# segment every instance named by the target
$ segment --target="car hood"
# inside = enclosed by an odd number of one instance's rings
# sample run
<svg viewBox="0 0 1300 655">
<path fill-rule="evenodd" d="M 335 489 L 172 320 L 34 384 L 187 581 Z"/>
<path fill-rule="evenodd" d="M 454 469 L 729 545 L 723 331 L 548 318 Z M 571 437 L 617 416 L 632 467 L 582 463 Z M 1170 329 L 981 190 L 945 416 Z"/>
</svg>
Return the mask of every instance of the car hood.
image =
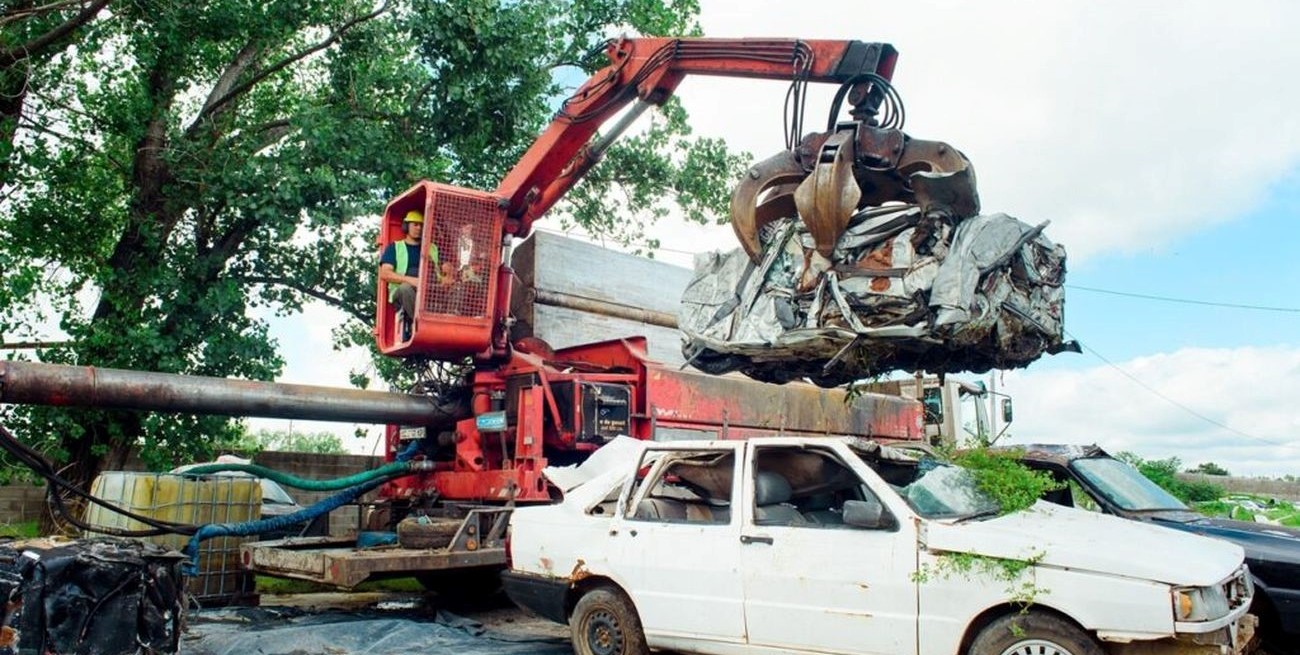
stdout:
<svg viewBox="0 0 1300 655">
<path fill-rule="evenodd" d="M 1300 566 L 1300 529 L 1273 524 L 1196 516 L 1168 515 L 1161 513 L 1149 517 L 1153 524 L 1205 536 L 1229 541 L 1243 547 L 1248 560 L 1261 562 L 1284 563 Z"/>
<path fill-rule="evenodd" d="M 1173 585 L 1212 585 L 1228 577 L 1243 563 L 1243 548 L 1232 543 L 1169 530 L 1153 525 L 1039 501 L 1033 508 L 986 520 L 956 521 L 931 521 L 926 526 L 921 540 L 930 551 L 967 553 L 991 557 L 1024 560 L 1038 557 L 1043 565 L 1160 582 Z"/>
</svg>

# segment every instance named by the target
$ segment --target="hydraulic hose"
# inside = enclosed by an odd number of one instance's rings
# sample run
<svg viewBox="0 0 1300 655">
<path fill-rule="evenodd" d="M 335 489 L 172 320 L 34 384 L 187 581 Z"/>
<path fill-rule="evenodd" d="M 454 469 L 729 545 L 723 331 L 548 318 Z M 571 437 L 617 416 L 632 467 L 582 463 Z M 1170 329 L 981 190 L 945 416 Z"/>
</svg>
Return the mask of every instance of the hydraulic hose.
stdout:
<svg viewBox="0 0 1300 655">
<path fill-rule="evenodd" d="M 413 441 L 407 448 L 396 455 L 395 461 L 377 468 L 340 478 L 325 480 L 315 480 L 298 477 L 256 464 L 224 463 L 207 464 L 191 467 L 180 474 L 187 476 L 197 476 L 230 471 L 243 472 L 262 478 L 270 479 L 283 485 L 298 489 L 313 491 L 331 491 L 345 489 L 377 479 L 386 478 L 405 473 L 428 471 L 431 465 L 425 461 L 410 461 L 419 447 L 419 441 Z"/>
<path fill-rule="evenodd" d="M 299 511 L 280 517 L 237 523 L 209 524 L 201 526 L 188 542 L 182 553 L 188 557 L 188 561 L 182 565 L 182 573 L 186 575 L 197 575 L 199 571 L 199 549 L 201 542 L 214 537 L 238 536 L 250 536 L 285 528 L 296 524 L 308 522 L 316 518 L 353 501 L 362 495 L 380 486 L 387 479 L 378 479 L 345 490 Z"/>
<path fill-rule="evenodd" d="M 419 449 L 421 441 L 414 441 L 396 455 L 394 462 L 368 472 L 369 479 L 296 512 L 284 516 L 237 523 L 211 524 L 200 526 L 190 539 L 182 552 L 190 559 L 182 565 L 182 573 L 186 575 L 198 575 L 199 547 L 201 542 L 211 538 L 225 536 L 250 536 L 264 533 L 311 521 L 353 501 L 387 481 L 429 469 L 432 464 L 425 461 L 409 462 Z M 198 467 L 185 472 L 192 475 L 201 468 L 240 466 L 223 464 Z M 304 482 L 318 482 L 303 480 L 275 472 L 279 475 Z M 224 468 L 220 470 L 244 470 Z M 349 476 L 346 480 L 358 476 Z"/>
<path fill-rule="evenodd" d="M 412 462 L 394 461 L 378 468 L 335 479 L 317 480 L 302 478 L 263 466 L 255 464 L 223 463 L 199 465 L 185 470 L 181 475 L 196 476 L 232 471 L 248 473 L 257 477 L 269 479 L 286 486 L 309 491 L 330 491 L 346 489 L 378 479 L 390 477 L 394 474 L 416 472 L 427 469 L 426 462 Z"/>
</svg>

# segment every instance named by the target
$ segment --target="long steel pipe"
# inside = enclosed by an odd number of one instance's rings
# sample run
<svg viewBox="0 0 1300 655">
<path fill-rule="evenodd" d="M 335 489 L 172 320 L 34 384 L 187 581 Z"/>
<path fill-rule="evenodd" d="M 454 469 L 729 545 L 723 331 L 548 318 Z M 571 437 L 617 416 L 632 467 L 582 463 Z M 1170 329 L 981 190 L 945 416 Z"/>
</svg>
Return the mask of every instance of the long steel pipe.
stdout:
<svg viewBox="0 0 1300 655">
<path fill-rule="evenodd" d="M 440 404 L 429 398 L 404 394 L 296 384 L 287 384 L 91 367 L 71 366 L 15 361 L 0 361 L 0 403 L 126 409 L 182 413 L 384 424 L 447 426 L 469 412 L 456 405 Z"/>
</svg>

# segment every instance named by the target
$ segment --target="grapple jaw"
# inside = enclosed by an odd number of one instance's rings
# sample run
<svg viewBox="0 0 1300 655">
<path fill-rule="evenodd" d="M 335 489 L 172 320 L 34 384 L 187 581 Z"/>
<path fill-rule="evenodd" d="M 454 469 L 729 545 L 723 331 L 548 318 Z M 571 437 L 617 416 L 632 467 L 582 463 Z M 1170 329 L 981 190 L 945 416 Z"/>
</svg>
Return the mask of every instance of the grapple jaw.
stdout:
<svg viewBox="0 0 1300 655">
<path fill-rule="evenodd" d="M 814 248 L 807 252 L 803 280 L 811 280 L 829 265 L 834 248 L 852 216 L 860 209 L 893 201 L 919 204 L 927 216 L 944 215 L 954 221 L 979 213 L 979 202 L 973 165 L 960 151 L 942 142 L 913 139 L 901 131 L 855 122 L 842 124 L 834 131 L 806 135 L 796 149 L 783 151 L 752 166 L 732 192 L 730 220 L 740 245 L 756 263 L 761 251 L 759 234 L 765 225 L 782 218 L 799 217 L 805 224 L 814 241 Z"/>
</svg>

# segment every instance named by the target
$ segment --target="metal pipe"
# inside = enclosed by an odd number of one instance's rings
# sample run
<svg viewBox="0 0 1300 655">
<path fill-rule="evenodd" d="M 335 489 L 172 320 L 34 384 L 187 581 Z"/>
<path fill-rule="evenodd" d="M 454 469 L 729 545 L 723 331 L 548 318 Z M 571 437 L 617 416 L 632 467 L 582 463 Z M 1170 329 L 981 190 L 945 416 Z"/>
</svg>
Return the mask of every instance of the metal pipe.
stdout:
<svg viewBox="0 0 1300 655">
<path fill-rule="evenodd" d="M 672 329 L 678 329 L 677 317 L 670 313 L 652 310 L 560 292 L 538 289 L 534 292 L 534 301 L 539 304 L 565 308 L 592 314 L 629 320 Z"/>
<path fill-rule="evenodd" d="M 288 384 L 91 367 L 71 366 L 15 361 L 0 361 L 0 403 L 102 408 L 363 423 L 444 426 L 449 429 L 456 420 L 469 414 L 468 409 L 457 403 L 439 403 L 431 398 L 405 394 L 294 384 Z"/>
<path fill-rule="evenodd" d="M 648 109 L 653 106 L 650 102 L 638 99 L 631 105 L 620 119 L 610 126 L 606 133 L 596 142 L 592 144 L 588 152 L 589 161 L 593 163 L 598 162 L 602 159 L 605 152 L 621 135 L 628 127 Z"/>
</svg>

